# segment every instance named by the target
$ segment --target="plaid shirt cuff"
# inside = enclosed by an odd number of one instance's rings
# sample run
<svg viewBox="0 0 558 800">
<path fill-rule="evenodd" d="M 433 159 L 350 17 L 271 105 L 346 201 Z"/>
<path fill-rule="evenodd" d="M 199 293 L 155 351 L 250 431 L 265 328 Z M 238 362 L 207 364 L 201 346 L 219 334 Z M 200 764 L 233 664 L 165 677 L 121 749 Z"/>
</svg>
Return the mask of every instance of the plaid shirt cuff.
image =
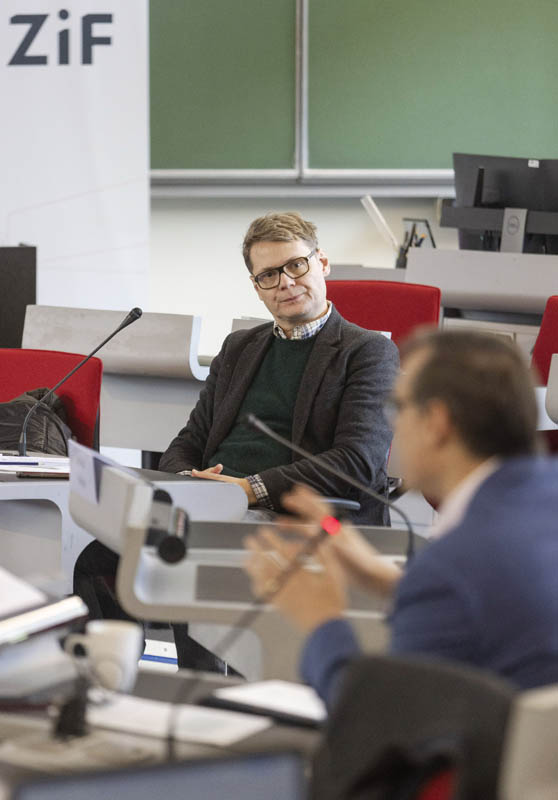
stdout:
<svg viewBox="0 0 558 800">
<path fill-rule="evenodd" d="M 273 506 L 264 483 L 258 474 L 250 475 L 246 477 L 255 495 L 258 506 L 262 506 L 273 510 Z"/>
</svg>

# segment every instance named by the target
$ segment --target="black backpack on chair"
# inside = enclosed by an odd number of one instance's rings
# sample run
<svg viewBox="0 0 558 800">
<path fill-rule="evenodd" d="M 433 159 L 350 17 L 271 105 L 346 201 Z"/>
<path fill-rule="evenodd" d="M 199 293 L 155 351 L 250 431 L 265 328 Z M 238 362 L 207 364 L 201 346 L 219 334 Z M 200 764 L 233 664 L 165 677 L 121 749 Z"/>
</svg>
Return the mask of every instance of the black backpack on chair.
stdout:
<svg viewBox="0 0 558 800">
<path fill-rule="evenodd" d="M 68 454 L 68 440 L 73 437 L 71 430 L 66 423 L 67 418 L 63 402 L 55 393 L 44 403 L 39 403 L 38 407 L 29 420 L 27 431 L 27 451 L 64 456 Z M 0 450 L 17 451 L 25 418 L 30 409 L 49 392 L 48 388 L 40 388 L 31 390 L 7 402 L 0 403 Z"/>
</svg>

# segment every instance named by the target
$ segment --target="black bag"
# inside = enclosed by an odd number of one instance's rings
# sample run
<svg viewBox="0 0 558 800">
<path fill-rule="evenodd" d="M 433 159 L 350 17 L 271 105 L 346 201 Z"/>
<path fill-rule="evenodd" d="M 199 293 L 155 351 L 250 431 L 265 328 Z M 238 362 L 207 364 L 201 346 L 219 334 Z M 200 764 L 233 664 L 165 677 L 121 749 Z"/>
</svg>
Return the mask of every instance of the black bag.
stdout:
<svg viewBox="0 0 558 800">
<path fill-rule="evenodd" d="M 72 436 L 71 430 L 66 423 L 67 418 L 62 400 L 54 394 L 44 404 L 40 403 L 29 420 L 27 431 L 27 451 L 66 456 L 68 452 L 67 442 Z M 13 450 L 17 452 L 24 421 L 29 409 L 45 396 L 49 390 L 45 388 L 31 390 L 7 402 L 0 403 L 0 450 Z"/>
</svg>

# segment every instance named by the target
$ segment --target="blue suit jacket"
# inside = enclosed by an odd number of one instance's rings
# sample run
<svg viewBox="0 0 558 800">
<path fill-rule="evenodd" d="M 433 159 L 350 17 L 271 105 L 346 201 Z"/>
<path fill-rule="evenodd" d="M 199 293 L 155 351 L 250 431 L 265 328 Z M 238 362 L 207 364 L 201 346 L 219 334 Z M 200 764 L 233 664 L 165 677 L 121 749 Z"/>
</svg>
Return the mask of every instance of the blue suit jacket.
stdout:
<svg viewBox="0 0 558 800">
<path fill-rule="evenodd" d="M 399 585 L 391 618 L 391 652 L 398 654 L 426 654 L 489 669 L 525 688 L 558 682 L 558 459 L 526 457 L 509 460 L 483 483 L 473 498 L 460 524 L 424 549 L 413 560 Z M 347 661 L 360 651 L 349 624 L 342 620 L 334 620 L 315 630 L 305 645 L 302 663 L 302 674 L 329 703 L 335 693 L 338 680 Z"/>
</svg>

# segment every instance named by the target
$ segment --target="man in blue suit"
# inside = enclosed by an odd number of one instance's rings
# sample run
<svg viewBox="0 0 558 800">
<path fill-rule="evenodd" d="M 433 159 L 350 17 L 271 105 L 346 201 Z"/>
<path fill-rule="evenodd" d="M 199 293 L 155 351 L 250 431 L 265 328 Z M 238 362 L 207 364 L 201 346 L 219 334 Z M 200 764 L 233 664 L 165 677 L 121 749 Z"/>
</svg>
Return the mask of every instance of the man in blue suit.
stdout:
<svg viewBox="0 0 558 800">
<path fill-rule="evenodd" d="M 351 525 L 346 524 L 317 551 L 322 570 L 299 569 L 276 597 L 275 604 L 309 635 L 302 656 L 302 676 L 330 703 L 334 697 L 346 664 L 360 649 L 350 625 L 341 617 L 346 603 L 345 584 L 348 578 L 393 597 L 390 650 L 395 654 L 424 654 L 487 668 L 525 688 L 558 682 L 558 461 L 535 455 L 537 408 L 528 368 L 516 347 L 505 339 L 479 333 L 434 331 L 415 337 L 403 351 L 403 371 L 394 389 L 393 404 L 397 415 L 395 435 L 400 443 L 405 483 L 440 501 L 439 514 L 430 542 L 402 572 L 382 561 Z M 262 593 L 280 570 L 277 563 L 297 556 L 292 544 L 267 529 L 247 543 L 252 552 L 248 568 L 256 591 Z M 329 510 L 322 500 L 305 487 L 299 487 L 282 501 L 288 509 L 314 524 L 316 536 Z"/>
</svg>

